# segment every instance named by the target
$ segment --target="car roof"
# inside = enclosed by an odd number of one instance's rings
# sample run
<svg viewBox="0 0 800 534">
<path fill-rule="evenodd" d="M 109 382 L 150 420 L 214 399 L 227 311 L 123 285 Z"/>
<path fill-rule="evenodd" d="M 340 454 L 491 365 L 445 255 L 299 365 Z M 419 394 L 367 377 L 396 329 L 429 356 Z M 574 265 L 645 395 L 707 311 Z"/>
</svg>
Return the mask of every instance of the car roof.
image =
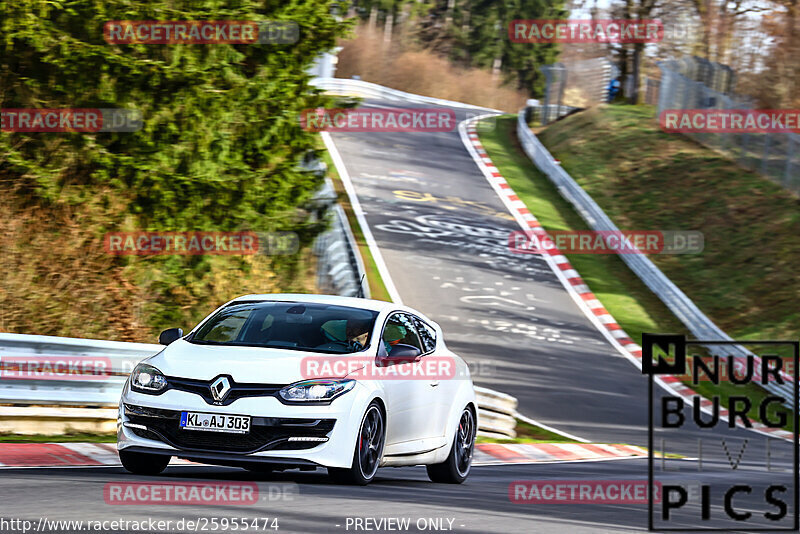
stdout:
<svg viewBox="0 0 800 534">
<path fill-rule="evenodd" d="M 360 298 L 331 295 L 309 294 L 251 294 L 238 297 L 230 301 L 228 304 L 240 301 L 272 301 L 316 303 L 345 306 L 359 308 L 381 312 L 388 310 L 401 309 L 407 308 L 391 302 Z"/>
</svg>

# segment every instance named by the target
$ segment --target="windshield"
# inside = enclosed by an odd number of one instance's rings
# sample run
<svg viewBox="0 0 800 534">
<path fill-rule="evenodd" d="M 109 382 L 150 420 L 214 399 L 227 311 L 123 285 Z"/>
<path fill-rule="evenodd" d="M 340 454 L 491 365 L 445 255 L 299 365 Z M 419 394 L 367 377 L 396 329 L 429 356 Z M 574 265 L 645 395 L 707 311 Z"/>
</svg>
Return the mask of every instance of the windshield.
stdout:
<svg viewBox="0 0 800 534">
<path fill-rule="evenodd" d="M 203 324 L 188 340 L 193 343 L 202 344 L 267 347 L 330 353 L 350 353 L 362 351 L 369 345 L 369 340 L 378 312 L 341 306 L 310 303 L 261 301 L 257 302 L 239 302 L 225 307 Z"/>
</svg>

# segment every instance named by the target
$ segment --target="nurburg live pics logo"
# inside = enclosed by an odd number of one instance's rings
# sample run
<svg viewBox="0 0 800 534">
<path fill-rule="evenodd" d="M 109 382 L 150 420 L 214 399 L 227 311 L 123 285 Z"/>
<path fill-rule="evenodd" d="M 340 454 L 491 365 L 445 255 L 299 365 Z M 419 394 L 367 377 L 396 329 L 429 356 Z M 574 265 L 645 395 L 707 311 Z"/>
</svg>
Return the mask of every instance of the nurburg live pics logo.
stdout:
<svg viewBox="0 0 800 534">
<path fill-rule="evenodd" d="M 642 337 L 642 373 L 648 375 L 649 407 L 648 438 L 648 526 L 651 531 L 797 531 L 800 526 L 798 498 L 800 452 L 798 446 L 798 381 L 782 370 L 784 359 L 776 353 L 788 347 L 792 353 L 796 370 L 800 353 L 800 341 L 731 340 L 727 341 L 688 340 L 682 335 L 644 333 Z M 721 391 L 720 384 L 726 388 L 727 408 L 719 394 L 706 395 L 705 400 L 693 392 L 691 404 L 683 399 L 688 395 L 685 388 L 669 389 L 655 397 L 660 403 L 659 417 L 654 417 L 654 384 L 657 375 L 670 375 L 661 381 L 676 383 L 675 377 L 686 376 L 688 371 L 692 377 L 689 387 L 694 388 L 698 383 L 698 376 L 704 373 L 715 387 L 714 392 Z M 666 471 L 683 471 L 688 464 L 709 476 L 708 483 L 700 485 L 699 495 L 689 495 L 685 488 L 664 478 L 659 481 L 654 480 L 654 434 L 658 429 L 661 444 L 661 476 L 667 477 Z M 673 462 L 670 469 L 663 457 L 667 449 L 664 436 L 670 436 L 666 429 L 672 429 L 671 438 L 684 447 L 697 436 L 697 457 Z M 792 442 L 772 436 L 772 432 L 780 432 L 793 421 L 794 432 Z M 660 489 L 661 512 L 656 526 L 654 514 L 654 488 Z M 791 467 L 773 459 L 776 446 L 785 452 L 784 460 L 792 457 Z M 742 349 L 745 345 L 766 347 L 759 356 Z M 695 347 L 699 353 L 712 348 L 713 358 L 703 354 L 687 354 L 687 347 Z M 752 385 L 762 386 L 766 395 L 754 395 Z M 727 379 L 720 376 L 725 364 L 730 368 Z M 760 444 L 765 445 L 766 456 L 757 451 Z M 734 378 L 733 368 L 740 370 Z M 728 527 L 717 528 L 721 522 Z M 754 427 L 762 433 L 750 431 Z"/>
</svg>

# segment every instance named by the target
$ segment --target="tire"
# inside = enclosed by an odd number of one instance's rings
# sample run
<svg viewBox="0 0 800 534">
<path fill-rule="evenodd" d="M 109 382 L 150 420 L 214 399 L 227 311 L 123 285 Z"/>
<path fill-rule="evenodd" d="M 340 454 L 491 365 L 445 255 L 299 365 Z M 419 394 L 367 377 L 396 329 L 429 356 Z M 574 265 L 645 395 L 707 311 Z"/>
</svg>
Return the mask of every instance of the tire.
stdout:
<svg viewBox="0 0 800 534">
<path fill-rule="evenodd" d="M 462 484 L 467 478 L 471 467 L 476 433 L 476 424 L 474 415 L 471 408 L 467 407 L 462 411 L 449 455 L 444 462 L 425 466 L 431 482 L 440 483 Z"/>
<path fill-rule="evenodd" d="M 162 472 L 167 466 L 172 456 L 157 454 L 152 454 L 120 450 L 119 455 L 123 467 L 132 474 L 141 475 L 156 475 Z"/>
<path fill-rule="evenodd" d="M 328 468 L 328 473 L 335 483 L 354 485 L 367 485 L 374 478 L 382 457 L 386 434 L 385 418 L 378 404 L 374 402 L 368 406 L 362 419 L 354 450 L 352 463 L 350 468 Z"/>
</svg>

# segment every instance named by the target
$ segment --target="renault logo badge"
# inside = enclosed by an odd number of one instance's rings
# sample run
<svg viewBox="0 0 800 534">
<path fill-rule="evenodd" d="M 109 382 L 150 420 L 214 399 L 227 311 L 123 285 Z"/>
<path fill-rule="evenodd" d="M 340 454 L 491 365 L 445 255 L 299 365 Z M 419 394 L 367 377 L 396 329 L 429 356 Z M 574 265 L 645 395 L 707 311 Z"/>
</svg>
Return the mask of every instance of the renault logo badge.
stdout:
<svg viewBox="0 0 800 534">
<path fill-rule="evenodd" d="M 213 381 L 210 386 L 211 394 L 215 401 L 220 402 L 224 400 L 231 388 L 230 382 L 228 378 L 223 376 L 220 376 Z"/>
</svg>

